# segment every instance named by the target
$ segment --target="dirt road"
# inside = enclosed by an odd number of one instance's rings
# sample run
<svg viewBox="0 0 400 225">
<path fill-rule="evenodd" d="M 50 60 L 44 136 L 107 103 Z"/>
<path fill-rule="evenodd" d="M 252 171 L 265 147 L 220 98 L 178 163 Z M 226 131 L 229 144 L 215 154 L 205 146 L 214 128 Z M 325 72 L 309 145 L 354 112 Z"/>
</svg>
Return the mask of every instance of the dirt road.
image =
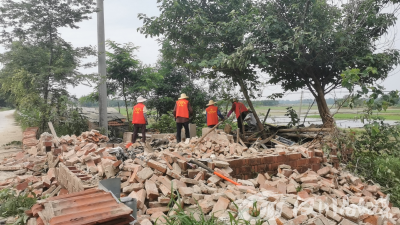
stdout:
<svg viewBox="0 0 400 225">
<path fill-rule="evenodd" d="M 10 155 L 19 151 L 22 151 L 21 146 L 16 145 L 4 146 L 8 144 L 13 141 L 22 141 L 22 129 L 17 124 L 15 120 L 13 115 L 15 110 L 11 110 L 5 111 L 0 112 L 0 158 Z M 12 172 L 0 171 L 0 182 L 10 177 L 14 177 L 16 175 Z"/>
<path fill-rule="evenodd" d="M 7 110 L 9 111 L 4 111 L 0 112 L 0 146 L 6 145 L 7 144 L 13 141 L 22 141 L 22 130 L 17 124 L 15 120 L 13 115 L 15 110 Z"/>
</svg>

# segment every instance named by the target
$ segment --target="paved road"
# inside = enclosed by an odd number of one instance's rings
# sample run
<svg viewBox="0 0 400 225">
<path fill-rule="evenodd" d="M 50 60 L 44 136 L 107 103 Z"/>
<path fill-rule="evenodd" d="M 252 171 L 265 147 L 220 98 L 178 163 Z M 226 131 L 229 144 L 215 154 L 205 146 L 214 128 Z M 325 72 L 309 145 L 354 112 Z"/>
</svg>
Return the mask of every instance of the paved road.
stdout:
<svg viewBox="0 0 400 225">
<path fill-rule="evenodd" d="M 22 130 L 17 124 L 15 120 L 13 115 L 15 110 L 7 110 L 9 111 L 4 111 L 0 112 L 0 146 L 2 146 L 9 143 L 13 141 L 22 141 Z"/>
</svg>

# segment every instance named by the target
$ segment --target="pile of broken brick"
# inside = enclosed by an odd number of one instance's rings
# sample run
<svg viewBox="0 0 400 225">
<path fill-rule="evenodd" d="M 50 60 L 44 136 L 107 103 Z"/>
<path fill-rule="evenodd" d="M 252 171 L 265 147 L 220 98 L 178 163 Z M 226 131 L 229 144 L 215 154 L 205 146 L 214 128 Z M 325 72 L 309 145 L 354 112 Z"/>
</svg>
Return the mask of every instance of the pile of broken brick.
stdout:
<svg viewBox="0 0 400 225">
<path fill-rule="evenodd" d="M 386 195 L 381 192 L 378 185 L 364 183 L 358 178 L 338 167 L 337 157 L 324 155 L 317 145 L 289 146 L 277 144 L 274 149 L 250 148 L 234 142 L 232 137 L 221 132 L 215 132 L 208 136 L 197 146 L 198 138 L 189 139 L 185 142 L 177 144 L 173 137 L 167 137 L 168 142 L 160 142 L 162 146 L 153 146 L 154 152 L 138 154 L 136 158 L 123 161 L 109 153 L 112 148 L 125 146 L 97 142 L 80 137 L 72 138 L 62 138 L 59 145 L 55 146 L 55 138 L 48 134 L 42 134 L 37 146 L 26 151 L 5 159 L 1 163 L 0 170 L 15 171 L 17 176 L 1 183 L 0 188 L 15 188 L 20 192 L 34 192 L 38 196 L 57 197 L 76 195 L 96 188 L 99 180 L 116 177 L 121 179 L 121 197 L 131 197 L 137 199 L 137 223 L 149 225 L 158 220 L 158 225 L 165 220 L 165 216 L 173 216 L 181 206 L 184 211 L 198 217 L 202 213 L 215 216 L 222 221 L 229 221 L 229 214 L 248 221 L 264 220 L 270 224 L 310 224 L 321 225 L 340 224 L 347 225 L 367 223 L 374 225 L 395 224 L 400 216 L 400 210 L 390 204 Z M 190 162 L 194 157 L 213 170 L 238 183 L 238 186 Z M 35 218 L 45 221 L 57 220 L 39 213 L 46 207 L 35 206 Z M 134 149 L 142 144 L 138 143 L 130 146 Z M 73 214 L 69 215 L 73 219 Z"/>
</svg>

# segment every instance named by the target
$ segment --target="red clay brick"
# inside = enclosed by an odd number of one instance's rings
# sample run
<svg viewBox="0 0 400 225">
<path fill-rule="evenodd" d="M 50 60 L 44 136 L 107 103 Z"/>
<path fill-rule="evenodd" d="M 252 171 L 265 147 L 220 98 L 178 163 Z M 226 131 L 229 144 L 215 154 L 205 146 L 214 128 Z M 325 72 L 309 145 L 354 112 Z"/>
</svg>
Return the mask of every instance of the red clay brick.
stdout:
<svg viewBox="0 0 400 225">
<path fill-rule="evenodd" d="M 273 163 L 275 164 L 270 164 L 269 167 L 269 171 L 276 171 L 277 170 L 279 165 L 281 164 L 279 163 Z"/>
<path fill-rule="evenodd" d="M 301 153 L 293 153 L 288 155 L 290 161 L 292 161 L 297 160 L 301 158 Z"/>
<path fill-rule="evenodd" d="M 257 172 L 261 173 L 266 171 L 268 167 L 266 166 L 268 165 L 263 164 L 262 165 L 258 165 L 257 168 Z"/>
<path fill-rule="evenodd" d="M 285 163 L 287 160 L 287 155 L 280 155 L 278 156 L 277 157 L 276 162 L 280 164 Z"/>
<path fill-rule="evenodd" d="M 299 159 L 297 162 L 297 165 L 298 167 L 303 166 L 307 166 L 309 163 L 309 159 L 307 158 L 301 158 L 303 159 Z"/>
<path fill-rule="evenodd" d="M 16 189 L 21 191 L 26 189 L 27 188 L 29 183 L 27 182 L 29 181 L 25 181 L 21 183 L 16 186 Z"/>
<path fill-rule="evenodd" d="M 33 205 L 31 209 L 32 211 L 33 216 L 37 217 L 38 216 L 38 212 L 42 211 L 44 208 L 41 204 L 36 204 L 34 205 Z"/>
<path fill-rule="evenodd" d="M 310 158 L 309 161 L 310 164 L 316 164 L 321 162 L 321 158 L 317 158 L 315 156 L 314 158 Z"/>
<path fill-rule="evenodd" d="M 296 168 L 297 164 L 297 161 L 290 161 L 285 163 L 290 166 L 292 167 L 290 168 Z"/>
<path fill-rule="evenodd" d="M 58 194 L 58 196 L 69 194 L 68 190 L 66 189 L 61 189 Z"/>
<path fill-rule="evenodd" d="M 263 158 L 262 159 L 262 163 L 267 164 L 271 164 L 276 163 L 276 161 L 277 157 L 275 156 L 267 156 Z"/>
<path fill-rule="evenodd" d="M 312 166 L 312 170 L 316 172 L 320 169 L 321 165 L 319 164 L 313 164 Z"/>
<path fill-rule="evenodd" d="M 147 163 L 148 166 L 159 171 L 163 173 L 166 173 L 167 170 L 167 166 L 161 163 L 157 162 L 153 160 L 149 160 Z"/>
<path fill-rule="evenodd" d="M 241 173 L 251 173 L 251 167 L 249 166 L 244 166 L 240 168 Z"/>
<path fill-rule="evenodd" d="M 227 160 L 227 162 L 228 162 L 230 167 L 233 168 L 241 166 L 240 165 L 240 160 L 230 159 L 232 160 Z"/>
<path fill-rule="evenodd" d="M 261 164 L 261 162 L 260 158 L 250 158 L 249 161 L 249 165 L 252 166 L 253 166 Z"/>
</svg>

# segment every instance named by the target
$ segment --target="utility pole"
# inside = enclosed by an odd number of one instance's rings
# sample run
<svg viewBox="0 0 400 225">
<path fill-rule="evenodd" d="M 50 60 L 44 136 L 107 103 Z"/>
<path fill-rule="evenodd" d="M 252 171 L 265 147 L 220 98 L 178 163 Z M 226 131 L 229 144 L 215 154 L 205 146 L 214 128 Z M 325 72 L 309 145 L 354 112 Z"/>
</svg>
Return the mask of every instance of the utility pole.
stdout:
<svg viewBox="0 0 400 225">
<path fill-rule="evenodd" d="M 301 92 L 300 104 L 298 116 L 300 121 L 301 118 L 301 115 L 302 105 L 303 93 L 303 89 Z"/>
<path fill-rule="evenodd" d="M 99 90 L 99 123 L 100 127 L 108 131 L 107 107 L 107 98 L 106 75 L 106 67 L 105 44 L 105 37 L 104 14 L 104 0 L 97 0 L 97 5 L 98 9 L 97 16 L 97 22 L 98 44 L 98 72 L 100 77 Z"/>
</svg>

